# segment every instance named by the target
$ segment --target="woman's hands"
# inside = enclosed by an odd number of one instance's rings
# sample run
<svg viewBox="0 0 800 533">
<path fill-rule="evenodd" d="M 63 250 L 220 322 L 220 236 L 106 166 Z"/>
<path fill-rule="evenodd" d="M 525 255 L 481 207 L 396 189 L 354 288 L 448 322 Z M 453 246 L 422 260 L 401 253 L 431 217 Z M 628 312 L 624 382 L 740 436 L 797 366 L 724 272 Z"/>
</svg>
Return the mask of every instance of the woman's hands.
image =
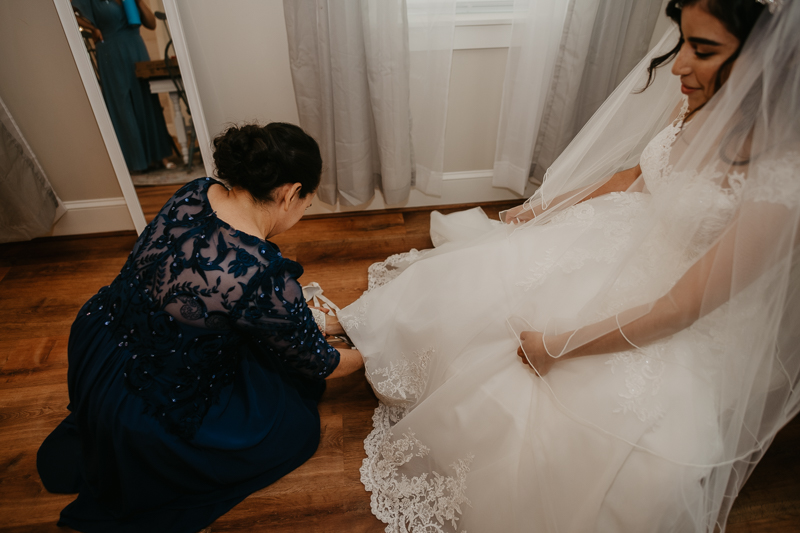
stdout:
<svg viewBox="0 0 800 533">
<path fill-rule="evenodd" d="M 557 359 L 549 355 L 544 344 L 543 333 L 532 331 L 523 331 L 520 336 L 520 346 L 517 350 L 517 354 L 525 364 L 530 366 L 541 376 L 545 376 L 549 371 Z"/>
<path fill-rule="evenodd" d="M 359 369 L 364 367 L 363 357 L 358 350 L 353 348 L 341 340 L 332 337 L 339 335 L 346 335 L 344 330 L 333 312 L 329 309 L 317 306 L 309 306 L 309 308 L 319 310 L 326 314 L 325 328 L 322 332 L 328 342 L 332 347 L 336 348 L 340 355 L 339 363 L 332 373 L 325 378 L 328 379 L 334 379 L 346 376 Z"/>
<path fill-rule="evenodd" d="M 309 306 L 310 309 L 315 309 L 321 311 L 326 314 L 325 325 L 325 331 L 322 332 L 324 336 L 345 335 L 345 331 L 339 322 L 337 317 L 331 311 L 331 310 L 323 307 L 313 306 Z"/>
<path fill-rule="evenodd" d="M 334 379 L 346 376 L 359 369 L 364 367 L 363 357 L 357 349 L 341 348 L 336 344 L 332 344 L 339 352 L 340 356 L 340 360 L 338 365 L 331 374 L 326 377 L 326 379 Z"/>
</svg>

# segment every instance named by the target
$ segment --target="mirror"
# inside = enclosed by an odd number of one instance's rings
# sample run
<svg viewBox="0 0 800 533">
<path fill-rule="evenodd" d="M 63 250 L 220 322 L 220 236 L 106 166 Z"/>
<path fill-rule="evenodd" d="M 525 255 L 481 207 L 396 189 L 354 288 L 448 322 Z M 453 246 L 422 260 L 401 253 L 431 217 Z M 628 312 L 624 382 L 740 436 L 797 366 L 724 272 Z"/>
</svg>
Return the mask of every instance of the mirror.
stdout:
<svg viewBox="0 0 800 533">
<path fill-rule="evenodd" d="M 74 42 L 70 43 L 79 70 L 83 63 L 82 77 L 101 129 L 137 231 L 141 231 L 170 196 L 185 183 L 206 175 L 205 165 L 197 143 L 193 120 L 174 43 L 162 0 L 141 0 L 149 9 L 149 14 L 137 8 L 135 0 L 130 1 L 134 17 L 139 16 L 142 24 L 137 27 L 125 11 L 127 0 L 61 0 L 56 0 L 68 40 L 78 22 L 82 51 Z M 103 127 L 101 114 L 109 118 L 112 128 Z M 92 97 L 99 85 L 101 98 Z M 137 220 L 137 212 L 143 214 L 144 220 Z M 168 7 L 176 9 L 173 2 Z"/>
</svg>

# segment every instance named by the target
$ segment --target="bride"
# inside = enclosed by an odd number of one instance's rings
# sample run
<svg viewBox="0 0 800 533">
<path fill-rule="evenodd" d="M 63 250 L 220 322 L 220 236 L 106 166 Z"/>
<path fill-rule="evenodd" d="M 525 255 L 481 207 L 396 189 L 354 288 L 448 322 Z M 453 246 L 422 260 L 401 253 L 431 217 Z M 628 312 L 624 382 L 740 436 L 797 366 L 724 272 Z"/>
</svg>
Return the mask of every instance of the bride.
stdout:
<svg viewBox="0 0 800 533">
<path fill-rule="evenodd" d="M 433 213 L 431 231 L 436 249 L 394 256 L 370 268 L 370 290 L 340 313 L 340 323 L 364 356 L 367 376 L 380 400 L 361 473 L 375 515 L 388 525 L 385 531 L 556 532 L 722 531 L 734 498 L 776 433 L 798 410 L 800 294 L 798 280 L 800 199 L 800 3 L 795 0 L 671 0 L 666 13 L 679 25 L 625 80 L 551 168 L 542 188 L 527 202 L 493 223 L 476 210 L 445 216 Z M 654 67 L 671 62 L 672 78 Z"/>
</svg>

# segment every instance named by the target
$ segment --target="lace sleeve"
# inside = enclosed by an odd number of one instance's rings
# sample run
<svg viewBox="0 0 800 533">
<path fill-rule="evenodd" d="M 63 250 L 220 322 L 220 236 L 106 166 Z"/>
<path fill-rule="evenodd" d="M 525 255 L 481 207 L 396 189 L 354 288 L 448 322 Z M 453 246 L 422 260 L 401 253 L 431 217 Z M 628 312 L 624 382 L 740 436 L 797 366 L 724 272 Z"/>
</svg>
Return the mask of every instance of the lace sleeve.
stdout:
<svg viewBox="0 0 800 533">
<path fill-rule="evenodd" d="M 242 312 L 240 321 L 241 327 L 254 338 L 261 351 L 269 356 L 277 358 L 307 377 L 319 379 L 326 377 L 335 369 L 339 361 L 339 352 L 326 342 L 323 335 L 317 326 L 302 294 L 302 288 L 291 273 L 281 268 L 275 274 L 271 269 L 252 279 L 244 289 L 245 293 L 251 292 L 252 298 L 242 298 L 253 303 Z"/>
<path fill-rule="evenodd" d="M 179 323 L 197 328 L 213 336 L 218 333 L 230 341 L 230 352 L 236 352 L 236 343 L 245 342 L 266 357 L 273 357 L 306 376 L 320 379 L 331 373 L 338 364 L 339 353 L 327 343 L 315 324 L 304 299 L 297 279 L 304 272 L 300 264 L 283 257 L 276 245 L 234 229 L 216 216 L 206 198 L 206 191 L 214 182 L 207 178 L 189 183 L 179 190 L 142 234 L 131 257 L 132 268 L 147 289 L 148 298 Z M 216 375 L 215 370 L 208 370 L 210 376 Z M 226 351 L 218 349 L 220 358 Z M 198 367 L 196 360 L 191 366 Z"/>
</svg>

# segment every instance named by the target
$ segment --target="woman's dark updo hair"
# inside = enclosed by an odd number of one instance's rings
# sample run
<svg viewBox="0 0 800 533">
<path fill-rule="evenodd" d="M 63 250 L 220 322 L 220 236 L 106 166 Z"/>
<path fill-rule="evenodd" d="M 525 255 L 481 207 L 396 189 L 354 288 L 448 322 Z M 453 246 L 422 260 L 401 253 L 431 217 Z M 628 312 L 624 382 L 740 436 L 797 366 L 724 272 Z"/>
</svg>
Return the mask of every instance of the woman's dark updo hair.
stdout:
<svg viewBox="0 0 800 533">
<path fill-rule="evenodd" d="M 744 44 L 765 6 L 755 0 L 672 0 L 667 4 L 666 15 L 680 27 L 682 8 L 699 4 L 700 6 L 724 25 L 725 29 L 739 40 L 739 48 L 720 66 L 715 79 L 715 92 L 719 90 L 724 82 L 733 62 L 737 59 Z M 645 89 L 651 84 L 655 74 L 655 69 L 676 57 L 684 43 L 682 32 L 678 44 L 670 51 L 664 55 L 653 58 L 648 69 L 648 79 Z"/>
<path fill-rule="evenodd" d="M 275 122 L 264 126 L 253 124 L 230 127 L 214 139 L 214 160 L 217 170 L 217 176 L 231 187 L 240 187 L 245 190 L 258 202 L 271 202 L 276 189 L 286 184 L 301 183 L 300 197 L 304 198 L 315 191 L 319 185 L 322 167 L 322 160 L 317 142 L 299 127 L 291 124 Z"/>
</svg>

